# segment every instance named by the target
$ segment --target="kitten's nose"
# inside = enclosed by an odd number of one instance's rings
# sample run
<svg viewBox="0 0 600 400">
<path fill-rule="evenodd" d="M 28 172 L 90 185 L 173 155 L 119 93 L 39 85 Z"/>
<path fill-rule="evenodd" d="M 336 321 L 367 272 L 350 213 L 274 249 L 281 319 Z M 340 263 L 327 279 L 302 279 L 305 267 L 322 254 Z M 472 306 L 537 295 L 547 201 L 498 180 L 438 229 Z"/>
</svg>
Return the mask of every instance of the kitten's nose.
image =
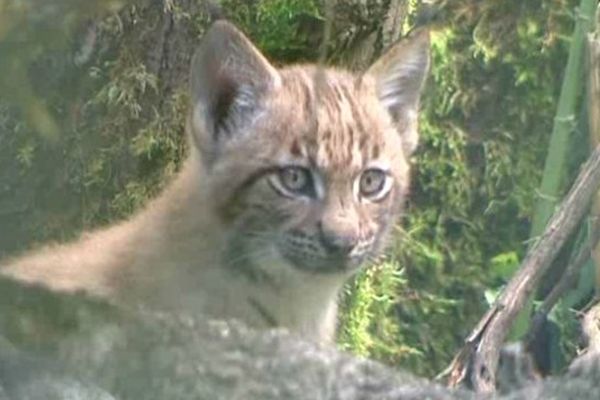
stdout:
<svg viewBox="0 0 600 400">
<path fill-rule="evenodd" d="M 340 256 L 346 256 L 351 253 L 358 243 L 358 235 L 351 233 L 342 233 L 330 231 L 324 228 L 322 224 L 319 227 L 319 231 L 320 241 L 324 249 L 330 254 Z"/>
</svg>

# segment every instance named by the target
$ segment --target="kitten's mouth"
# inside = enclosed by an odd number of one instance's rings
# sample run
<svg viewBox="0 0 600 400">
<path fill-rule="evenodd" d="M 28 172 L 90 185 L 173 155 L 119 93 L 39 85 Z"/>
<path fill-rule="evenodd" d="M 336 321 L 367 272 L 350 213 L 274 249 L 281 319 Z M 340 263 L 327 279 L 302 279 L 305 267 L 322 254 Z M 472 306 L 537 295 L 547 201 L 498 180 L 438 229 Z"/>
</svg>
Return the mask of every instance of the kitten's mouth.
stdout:
<svg viewBox="0 0 600 400">
<path fill-rule="evenodd" d="M 294 267 L 301 270 L 317 273 L 351 273 L 357 271 L 364 264 L 368 257 L 368 253 L 364 253 L 359 255 L 330 255 L 322 256 L 300 251 L 287 250 L 279 252 L 285 260 Z"/>
</svg>

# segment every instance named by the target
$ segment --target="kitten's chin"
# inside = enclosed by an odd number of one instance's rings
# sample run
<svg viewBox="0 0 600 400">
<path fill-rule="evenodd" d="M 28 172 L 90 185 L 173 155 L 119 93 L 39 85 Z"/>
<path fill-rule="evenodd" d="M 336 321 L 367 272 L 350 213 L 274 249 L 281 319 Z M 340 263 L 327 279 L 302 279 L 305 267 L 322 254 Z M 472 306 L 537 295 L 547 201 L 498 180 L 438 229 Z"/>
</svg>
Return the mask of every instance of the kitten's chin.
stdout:
<svg viewBox="0 0 600 400">
<path fill-rule="evenodd" d="M 272 245 L 267 251 L 263 251 L 258 254 L 251 255 L 251 263 L 258 266 L 268 274 L 272 274 L 274 270 L 279 269 L 313 274 L 334 275 L 338 275 L 346 278 L 358 272 L 366 262 L 368 255 L 357 257 L 324 257 L 314 256 L 304 253 L 296 253 L 282 250 L 277 245 Z"/>
<path fill-rule="evenodd" d="M 323 256 L 313 255 L 302 252 L 287 251 L 282 249 L 276 249 L 280 259 L 291 267 L 297 270 L 318 274 L 337 274 L 350 275 L 358 271 L 366 261 L 366 256 L 356 257 Z"/>
</svg>

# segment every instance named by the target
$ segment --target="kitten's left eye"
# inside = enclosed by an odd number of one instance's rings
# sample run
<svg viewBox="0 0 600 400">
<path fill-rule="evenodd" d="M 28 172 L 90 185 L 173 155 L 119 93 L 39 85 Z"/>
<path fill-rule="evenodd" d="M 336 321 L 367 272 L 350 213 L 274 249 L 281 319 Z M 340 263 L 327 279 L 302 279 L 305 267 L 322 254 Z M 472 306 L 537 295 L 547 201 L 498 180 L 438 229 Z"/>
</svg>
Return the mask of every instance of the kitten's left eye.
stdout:
<svg viewBox="0 0 600 400">
<path fill-rule="evenodd" d="M 364 171 L 360 177 L 359 184 L 359 191 L 361 197 L 374 201 L 380 200 L 388 193 L 391 186 L 391 178 L 384 170 L 373 168 Z"/>
</svg>

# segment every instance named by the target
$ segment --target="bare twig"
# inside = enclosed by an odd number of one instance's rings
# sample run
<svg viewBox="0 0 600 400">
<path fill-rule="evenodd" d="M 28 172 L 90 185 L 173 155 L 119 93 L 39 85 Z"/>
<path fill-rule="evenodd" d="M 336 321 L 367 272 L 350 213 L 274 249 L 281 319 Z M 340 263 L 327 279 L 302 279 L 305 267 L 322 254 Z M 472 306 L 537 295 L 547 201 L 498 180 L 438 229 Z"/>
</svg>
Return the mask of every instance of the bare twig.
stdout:
<svg viewBox="0 0 600 400">
<path fill-rule="evenodd" d="M 594 151 L 582 168 L 575 182 L 562 204 L 552 217 L 543 233 L 524 259 L 519 270 L 511 280 L 493 305 L 467 339 L 464 346 L 455 358 L 449 369 L 449 384 L 455 386 L 461 383 L 468 377 L 476 392 L 492 392 L 495 388 L 495 379 L 498 363 L 499 351 L 508 331 L 517 315 L 560 250 L 587 211 L 590 201 L 600 186 L 600 145 Z"/>
</svg>

